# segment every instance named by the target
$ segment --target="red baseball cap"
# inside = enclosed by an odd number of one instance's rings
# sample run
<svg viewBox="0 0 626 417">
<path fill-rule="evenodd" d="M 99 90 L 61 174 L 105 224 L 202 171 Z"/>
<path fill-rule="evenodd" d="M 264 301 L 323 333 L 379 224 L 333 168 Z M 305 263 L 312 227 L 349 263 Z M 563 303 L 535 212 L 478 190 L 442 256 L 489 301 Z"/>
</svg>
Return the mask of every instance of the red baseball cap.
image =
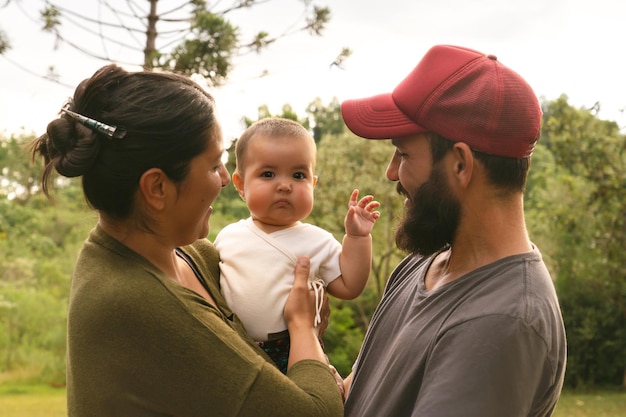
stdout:
<svg viewBox="0 0 626 417">
<path fill-rule="evenodd" d="M 403 137 L 430 131 L 455 142 L 464 142 L 476 151 L 505 157 L 524 158 L 531 155 L 539 135 L 542 113 L 537 97 L 526 81 L 518 74 L 498 61 L 496 57 L 463 47 L 444 45 L 438 45 L 431 48 L 414 69 L 391 93 L 361 99 L 345 100 L 340 107 L 345 124 L 355 134 L 366 139 L 387 139 Z"/>
</svg>

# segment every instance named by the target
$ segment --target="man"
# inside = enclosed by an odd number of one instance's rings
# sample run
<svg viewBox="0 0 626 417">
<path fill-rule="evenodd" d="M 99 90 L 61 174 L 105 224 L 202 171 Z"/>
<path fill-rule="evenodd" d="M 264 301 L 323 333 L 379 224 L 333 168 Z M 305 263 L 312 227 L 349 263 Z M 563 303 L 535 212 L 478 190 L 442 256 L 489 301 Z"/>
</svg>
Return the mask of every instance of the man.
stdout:
<svg viewBox="0 0 626 417">
<path fill-rule="evenodd" d="M 461 47 L 442 45 L 431 48 L 416 67 L 391 93 L 341 103 L 345 123 L 356 135 L 369 139 L 390 139 L 396 150 L 385 173 L 405 199 L 406 213 L 396 233 L 396 244 L 410 254 L 396 268 L 389 280 L 351 374 L 345 381 L 348 394 L 344 410 L 347 417 L 455 416 L 476 417 L 550 416 L 562 389 L 566 358 L 565 331 L 553 283 L 537 248 L 529 240 L 523 215 L 523 194 L 532 151 L 539 136 L 542 113 L 536 96 L 528 84 L 516 73 L 499 62 L 496 57 Z"/>
</svg>

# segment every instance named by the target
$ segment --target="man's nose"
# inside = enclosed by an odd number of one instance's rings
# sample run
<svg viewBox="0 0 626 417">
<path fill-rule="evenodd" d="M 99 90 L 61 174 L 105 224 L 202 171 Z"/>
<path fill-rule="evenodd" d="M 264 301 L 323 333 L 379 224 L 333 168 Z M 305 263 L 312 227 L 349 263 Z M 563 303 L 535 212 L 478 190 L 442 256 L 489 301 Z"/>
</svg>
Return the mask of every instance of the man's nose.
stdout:
<svg viewBox="0 0 626 417">
<path fill-rule="evenodd" d="M 388 180 L 393 181 L 399 181 L 398 173 L 399 159 L 394 153 L 387 167 L 386 172 L 386 176 Z"/>
</svg>

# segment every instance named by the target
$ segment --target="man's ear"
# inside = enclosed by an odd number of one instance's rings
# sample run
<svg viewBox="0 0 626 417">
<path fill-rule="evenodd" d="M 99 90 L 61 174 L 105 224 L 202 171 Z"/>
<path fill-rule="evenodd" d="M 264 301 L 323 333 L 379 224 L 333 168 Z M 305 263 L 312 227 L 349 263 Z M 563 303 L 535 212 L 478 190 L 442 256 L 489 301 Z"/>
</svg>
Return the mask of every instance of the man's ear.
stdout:
<svg viewBox="0 0 626 417">
<path fill-rule="evenodd" d="M 234 185 L 243 201 L 245 201 L 244 183 L 243 178 L 239 173 L 240 172 L 236 171 L 232 174 L 231 178 Z"/>
<path fill-rule="evenodd" d="M 474 174 L 474 156 L 470 147 L 466 143 L 458 142 L 454 144 L 452 151 L 452 172 L 454 177 L 459 185 L 464 188 L 467 188 Z"/>
<path fill-rule="evenodd" d="M 139 181 L 139 190 L 146 204 L 150 207 L 157 210 L 162 210 L 165 206 L 168 188 L 171 182 L 165 173 L 160 168 L 151 168 L 143 173 Z"/>
</svg>

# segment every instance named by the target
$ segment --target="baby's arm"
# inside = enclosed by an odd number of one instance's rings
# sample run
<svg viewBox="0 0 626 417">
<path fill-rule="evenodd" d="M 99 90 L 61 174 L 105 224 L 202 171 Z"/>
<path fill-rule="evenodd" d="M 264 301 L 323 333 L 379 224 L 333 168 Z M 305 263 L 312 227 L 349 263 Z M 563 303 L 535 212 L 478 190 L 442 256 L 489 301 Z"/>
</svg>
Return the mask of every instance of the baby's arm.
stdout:
<svg viewBox="0 0 626 417">
<path fill-rule="evenodd" d="M 358 200 L 359 190 L 354 190 L 351 195 L 345 221 L 345 234 L 342 245 L 342 252 L 340 256 L 340 266 L 342 275 L 328 285 L 328 292 L 335 297 L 348 300 L 356 297 L 363 291 L 370 273 L 372 258 L 372 239 L 370 233 L 376 221 L 380 217 L 380 213 L 374 210 L 380 206 L 380 202 L 374 201 L 374 196 L 368 195 Z"/>
</svg>

